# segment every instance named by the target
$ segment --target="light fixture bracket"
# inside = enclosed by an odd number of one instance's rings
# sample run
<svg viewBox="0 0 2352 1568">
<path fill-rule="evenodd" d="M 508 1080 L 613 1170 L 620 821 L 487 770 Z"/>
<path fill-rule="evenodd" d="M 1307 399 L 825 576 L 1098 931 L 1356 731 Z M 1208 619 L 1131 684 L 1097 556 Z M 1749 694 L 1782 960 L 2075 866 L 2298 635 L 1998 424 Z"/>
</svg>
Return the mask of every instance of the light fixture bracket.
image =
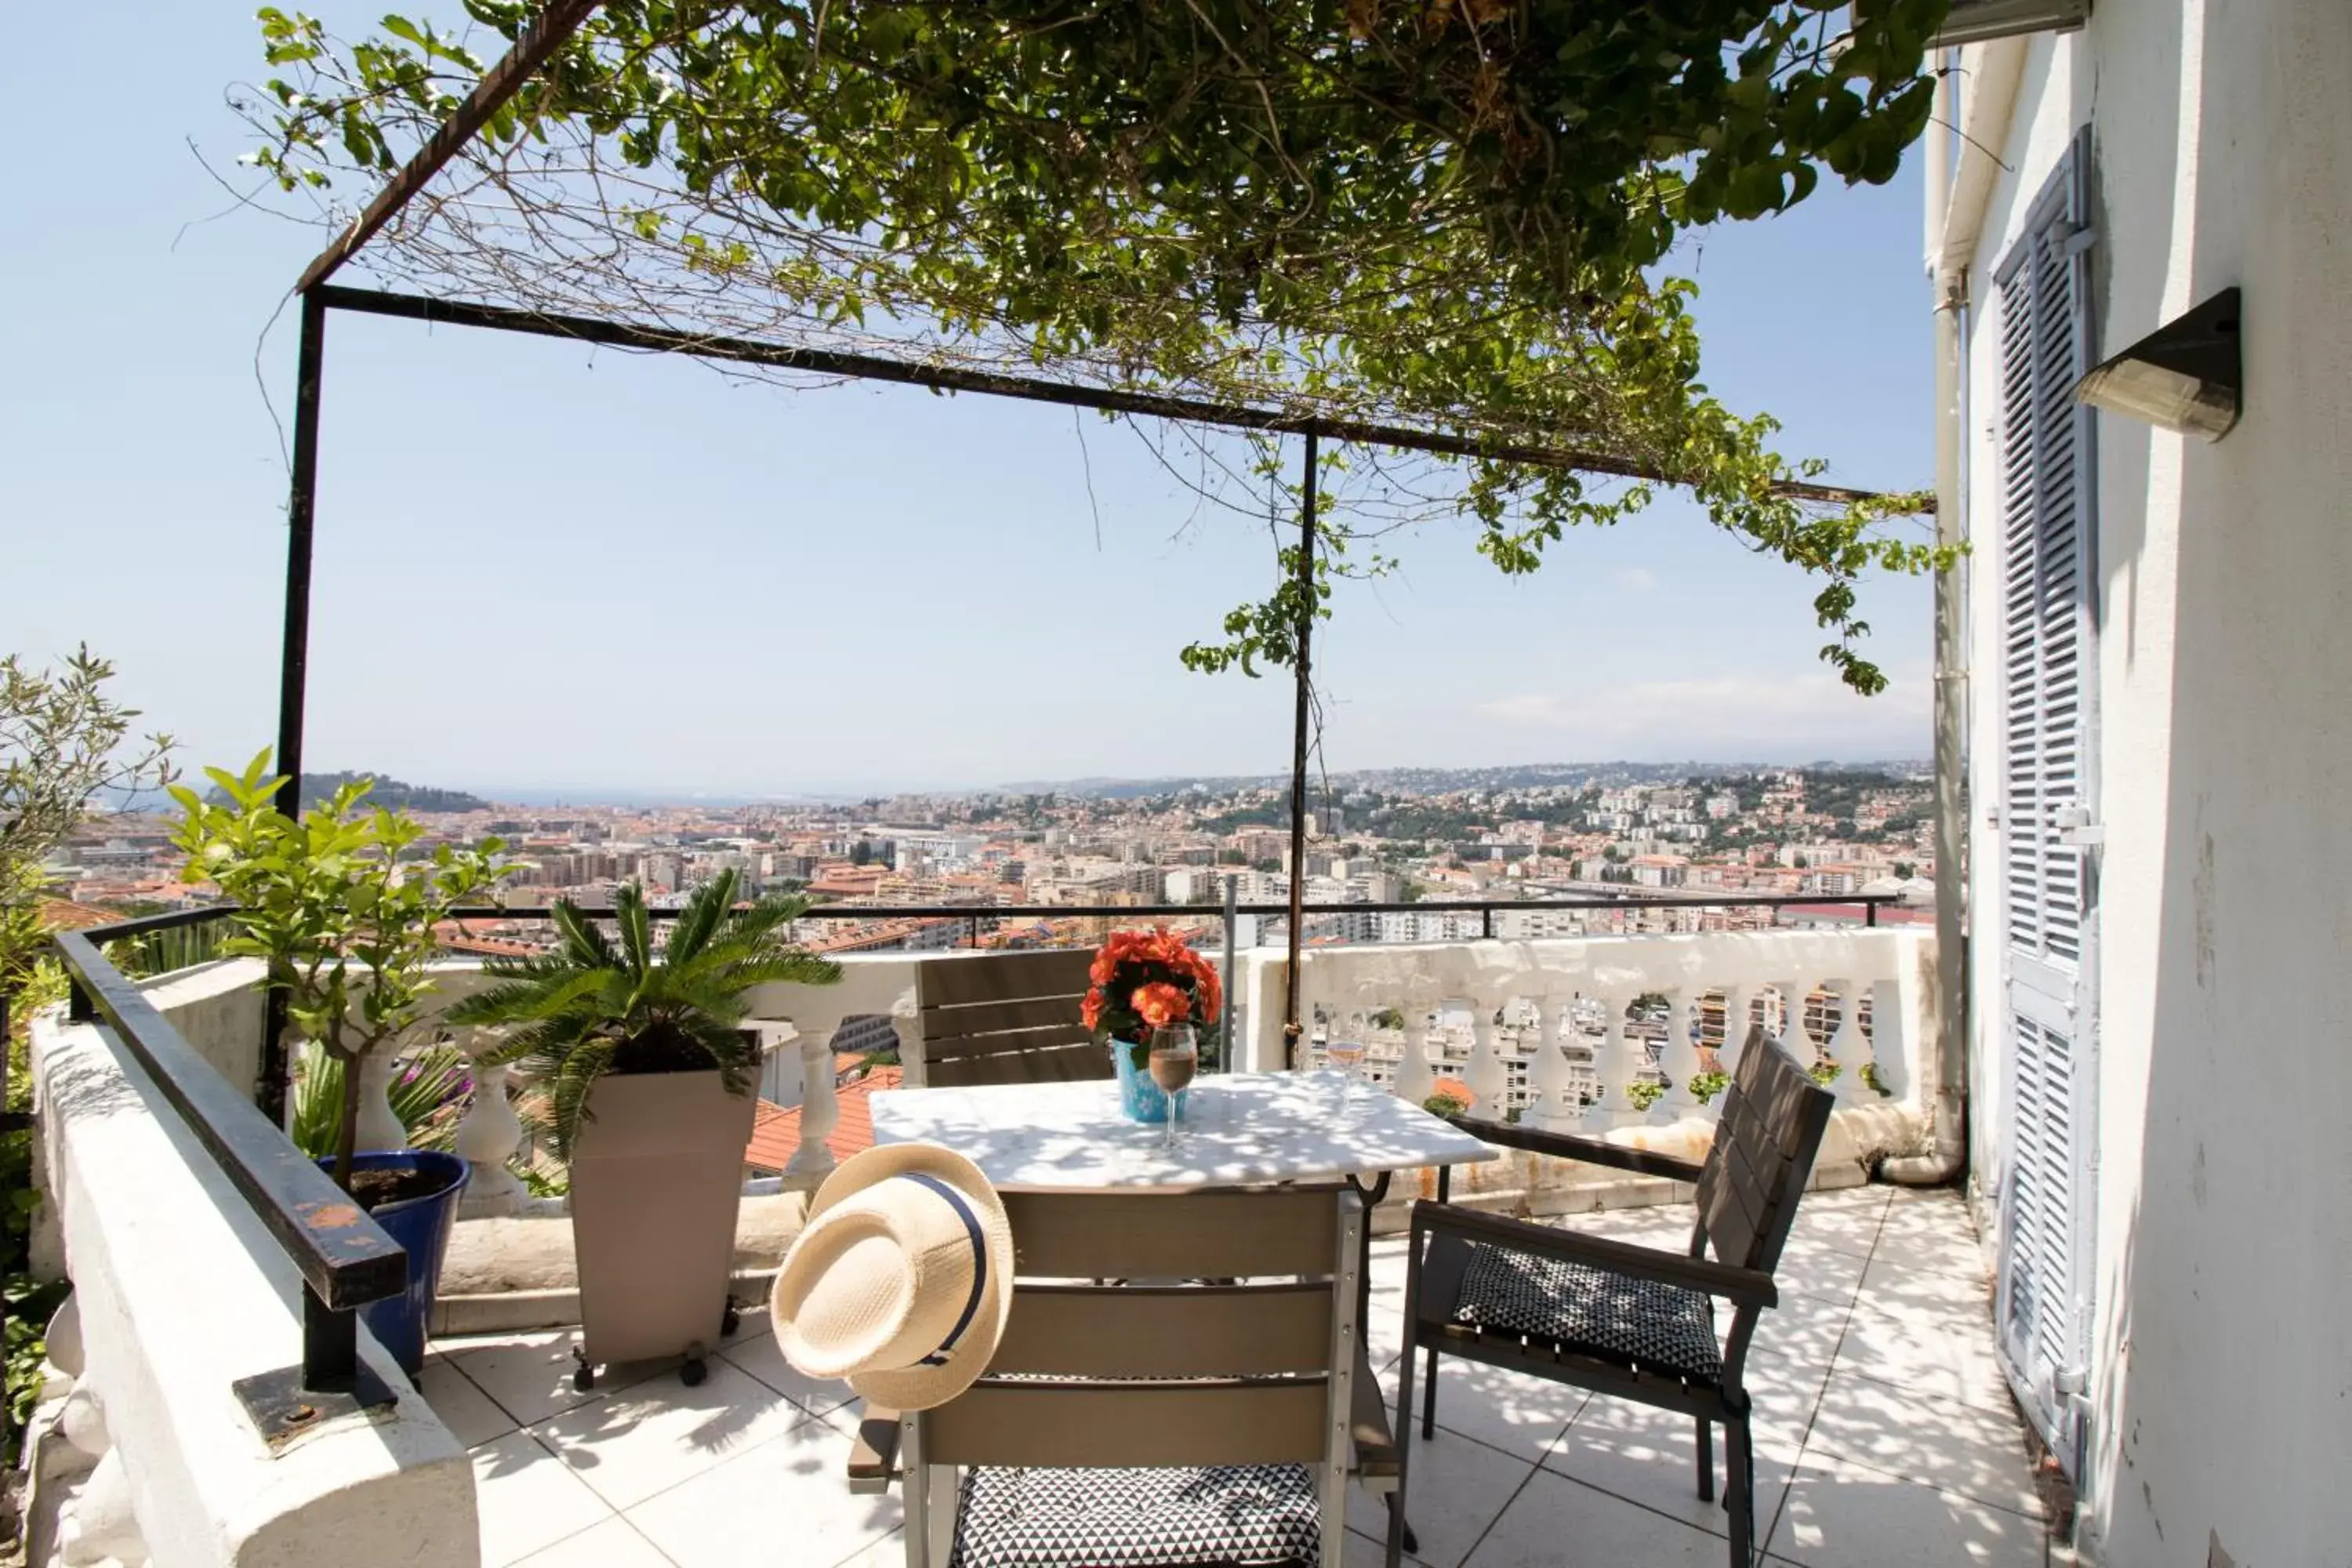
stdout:
<svg viewBox="0 0 2352 1568">
<path fill-rule="evenodd" d="M 2212 441 L 2229 433 L 2242 414 L 2241 290 L 2232 285 L 2095 368 L 2076 384 L 2076 397 L 2084 404 Z"/>
</svg>

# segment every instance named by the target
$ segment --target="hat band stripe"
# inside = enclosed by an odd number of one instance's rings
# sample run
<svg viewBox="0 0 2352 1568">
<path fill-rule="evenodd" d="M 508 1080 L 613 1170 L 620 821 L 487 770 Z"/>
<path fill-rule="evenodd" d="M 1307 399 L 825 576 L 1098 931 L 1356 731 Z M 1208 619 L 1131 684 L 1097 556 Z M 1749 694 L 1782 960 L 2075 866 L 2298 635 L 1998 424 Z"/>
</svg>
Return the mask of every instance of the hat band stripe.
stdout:
<svg viewBox="0 0 2352 1568">
<path fill-rule="evenodd" d="M 908 1172 L 901 1174 L 932 1191 L 950 1206 L 967 1229 L 973 1253 L 974 1266 L 969 1297 L 957 1321 L 937 1352 L 924 1357 L 919 1364 L 929 1366 L 943 1365 L 976 1314 L 986 1284 L 987 1251 L 982 1226 L 961 1194 L 950 1184 L 929 1173 Z"/>
</svg>

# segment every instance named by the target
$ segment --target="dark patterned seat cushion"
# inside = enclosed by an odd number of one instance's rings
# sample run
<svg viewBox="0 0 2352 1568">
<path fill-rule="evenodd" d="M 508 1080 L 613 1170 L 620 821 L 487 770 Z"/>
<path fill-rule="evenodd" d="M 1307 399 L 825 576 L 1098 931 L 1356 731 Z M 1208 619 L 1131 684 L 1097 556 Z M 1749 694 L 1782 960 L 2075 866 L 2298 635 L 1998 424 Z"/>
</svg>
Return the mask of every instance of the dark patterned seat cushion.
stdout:
<svg viewBox="0 0 2352 1568">
<path fill-rule="evenodd" d="M 1679 1286 L 1626 1276 L 1585 1264 L 1474 1243 L 1452 1319 L 1455 1323 L 1549 1342 L 1563 1349 L 1642 1370 L 1665 1373 L 1693 1382 L 1712 1384 L 1720 1380 L 1721 1359 L 1709 1296 Z"/>
<path fill-rule="evenodd" d="M 948 1568 L 1170 1568 L 1178 1564 L 1315 1564 L 1319 1552 L 1318 1507 L 1313 1478 L 1304 1466 L 1291 1465 L 1188 1468 L 1082 1469 L 975 1467 L 965 1470 L 959 1497 L 955 1545 Z"/>
</svg>

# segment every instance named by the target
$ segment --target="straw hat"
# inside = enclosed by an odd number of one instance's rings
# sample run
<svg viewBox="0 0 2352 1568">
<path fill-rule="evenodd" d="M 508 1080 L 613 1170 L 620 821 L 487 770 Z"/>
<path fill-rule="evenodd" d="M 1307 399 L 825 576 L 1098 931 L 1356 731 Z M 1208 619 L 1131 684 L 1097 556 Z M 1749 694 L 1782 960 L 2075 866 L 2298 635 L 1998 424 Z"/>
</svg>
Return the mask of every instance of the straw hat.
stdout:
<svg viewBox="0 0 2352 1568">
<path fill-rule="evenodd" d="M 1014 1258 L 1013 1237 L 1002 1201 L 975 1164 L 959 1153 L 929 1144 L 892 1144 L 859 1152 L 827 1178 L 812 1200 L 809 1223 L 789 1250 L 775 1279 L 771 1308 L 779 1346 L 793 1366 L 814 1378 L 845 1377 L 857 1393 L 877 1405 L 902 1411 L 928 1409 L 954 1398 L 981 1375 L 992 1357 L 1010 1313 Z"/>
</svg>

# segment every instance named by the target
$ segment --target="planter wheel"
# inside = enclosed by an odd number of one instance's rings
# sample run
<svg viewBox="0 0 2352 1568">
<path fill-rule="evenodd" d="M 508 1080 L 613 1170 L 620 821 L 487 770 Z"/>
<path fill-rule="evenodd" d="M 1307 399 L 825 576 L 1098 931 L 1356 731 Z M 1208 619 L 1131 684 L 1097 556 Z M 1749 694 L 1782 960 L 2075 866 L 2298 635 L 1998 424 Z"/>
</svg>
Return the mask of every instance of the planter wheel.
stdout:
<svg viewBox="0 0 2352 1568">
<path fill-rule="evenodd" d="M 702 1348 L 698 1344 L 689 1349 L 679 1372 L 681 1382 L 688 1387 L 699 1386 L 707 1380 L 709 1371 Z"/>
<path fill-rule="evenodd" d="M 593 1389 L 594 1383 L 594 1372 L 583 1348 L 575 1345 L 572 1352 L 576 1365 L 571 1381 L 574 1391 L 584 1393 Z"/>
<path fill-rule="evenodd" d="M 737 1304 L 730 1298 L 723 1311 L 720 1329 L 722 1337 L 731 1337 L 739 1331 L 740 1324 L 740 1312 Z"/>
</svg>

